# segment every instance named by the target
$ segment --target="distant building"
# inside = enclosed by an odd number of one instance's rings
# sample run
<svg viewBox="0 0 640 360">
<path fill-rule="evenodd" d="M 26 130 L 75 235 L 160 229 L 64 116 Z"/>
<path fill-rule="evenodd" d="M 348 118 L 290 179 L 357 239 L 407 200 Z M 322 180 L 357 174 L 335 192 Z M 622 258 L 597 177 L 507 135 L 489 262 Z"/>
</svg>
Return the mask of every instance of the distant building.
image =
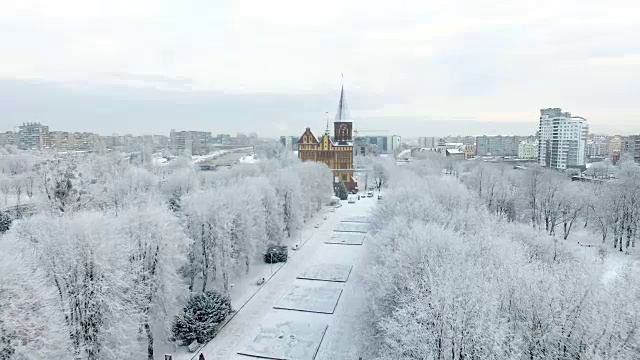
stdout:
<svg viewBox="0 0 640 360">
<path fill-rule="evenodd" d="M 169 139 L 171 152 L 176 155 L 206 155 L 209 151 L 209 145 L 211 142 L 211 132 L 193 131 L 178 131 L 172 130 Z"/>
<path fill-rule="evenodd" d="M 20 149 L 39 150 L 47 149 L 50 147 L 49 134 L 49 127 L 35 122 L 33 123 L 24 123 L 19 128 L 19 134 L 18 132 L 19 140 L 18 146 Z"/>
<path fill-rule="evenodd" d="M 67 151 L 73 148 L 73 134 L 68 132 L 58 131 L 51 131 L 49 134 L 50 139 L 51 149 L 58 151 Z"/>
<path fill-rule="evenodd" d="M 573 116 L 568 112 L 564 112 L 559 108 L 540 109 L 539 127 L 538 162 L 543 166 L 559 169 L 565 169 L 575 167 L 585 167 L 585 150 L 588 131 L 588 125 L 586 119 L 578 116 Z"/>
<path fill-rule="evenodd" d="M 401 137 L 398 135 L 390 135 L 392 136 L 388 136 L 387 143 L 387 153 L 393 153 L 400 149 L 401 147 Z"/>
<path fill-rule="evenodd" d="M 621 155 L 627 154 L 634 158 L 635 161 L 640 163 L 640 135 L 633 135 L 622 138 L 621 145 Z"/>
<path fill-rule="evenodd" d="M 442 138 L 438 140 L 436 147 L 437 151 L 442 153 L 445 154 L 445 150 L 452 149 L 461 150 L 462 152 L 465 146 L 463 143 L 451 142 L 447 142 L 445 138 Z"/>
<path fill-rule="evenodd" d="M 609 142 L 606 136 L 591 135 L 587 141 L 585 147 L 585 154 L 587 158 L 603 158 L 609 156 Z"/>
<path fill-rule="evenodd" d="M 298 142 L 299 138 L 294 136 L 281 136 L 280 139 L 280 143 L 286 150 L 293 151 L 298 151 Z"/>
<path fill-rule="evenodd" d="M 521 141 L 518 148 L 518 153 L 517 157 L 520 159 L 536 159 L 538 155 L 538 144 L 533 142 L 523 141 Z"/>
<path fill-rule="evenodd" d="M 355 137 L 354 140 L 354 156 L 374 156 L 378 154 L 378 150 L 377 145 L 368 143 L 367 137 Z"/>
<path fill-rule="evenodd" d="M 610 138 L 608 142 L 608 152 L 610 157 L 613 157 L 616 153 L 619 157 L 622 147 L 622 138 L 618 136 L 613 136 L 615 137 Z"/>
<path fill-rule="evenodd" d="M 476 137 L 476 156 L 517 156 L 519 148 L 520 140 L 518 136 L 489 136 L 484 135 Z"/>
<path fill-rule="evenodd" d="M 8 132 L 0 133 L 0 146 L 13 145 L 15 146 L 17 142 L 17 135 L 15 132 L 11 131 L 6 131 Z"/>
<path fill-rule="evenodd" d="M 217 135 L 213 140 L 214 143 L 223 144 L 230 144 L 231 140 L 231 135 L 229 134 L 217 134 Z"/>
<path fill-rule="evenodd" d="M 329 123 L 327 120 L 327 126 L 324 135 L 318 139 L 308 127 L 299 139 L 298 144 L 299 147 L 298 154 L 299 159 L 303 161 L 312 161 L 325 163 L 332 171 L 334 179 L 334 185 L 340 183 L 344 183 L 348 190 L 353 190 L 357 189 L 357 183 L 354 177 L 353 158 L 354 154 L 353 145 L 353 123 L 349 115 L 346 99 L 343 86 L 341 90 L 338 108 L 334 121 L 334 134 L 333 139 L 330 135 Z"/>
<path fill-rule="evenodd" d="M 457 149 L 445 149 L 444 152 L 446 157 L 463 158 L 464 158 L 465 154 L 463 150 Z"/>
<path fill-rule="evenodd" d="M 435 149 L 437 146 L 439 138 L 435 137 L 419 137 L 418 140 L 418 147 L 423 148 Z"/>
<path fill-rule="evenodd" d="M 475 146 L 472 144 L 464 144 L 462 149 L 464 154 L 464 158 L 466 159 L 470 159 L 474 157 L 475 155 Z"/>
</svg>

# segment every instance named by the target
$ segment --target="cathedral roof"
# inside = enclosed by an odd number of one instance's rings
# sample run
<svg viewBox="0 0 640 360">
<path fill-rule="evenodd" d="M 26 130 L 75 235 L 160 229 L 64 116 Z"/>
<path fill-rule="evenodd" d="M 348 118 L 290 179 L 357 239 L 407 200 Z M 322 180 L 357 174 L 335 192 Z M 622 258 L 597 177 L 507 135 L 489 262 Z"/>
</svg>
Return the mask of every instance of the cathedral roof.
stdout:
<svg viewBox="0 0 640 360">
<path fill-rule="evenodd" d="M 305 130 L 305 131 L 302 136 L 301 135 L 298 141 L 298 144 L 306 144 L 310 143 L 315 144 L 319 143 L 318 139 L 313 133 L 309 127 L 308 126 Z M 305 143 L 303 140 L 303 139 L 306 134 L 307 136 L 310 141 Z"/>
<path fill-rule="evenodd" d="M 344 90 L 344 85 L 342 85 L 338 107 L 338 109 L 335 116 L 335 122 L 350 122 L 353 120 L 351 120 L 349 111 Z"/>
</svg>

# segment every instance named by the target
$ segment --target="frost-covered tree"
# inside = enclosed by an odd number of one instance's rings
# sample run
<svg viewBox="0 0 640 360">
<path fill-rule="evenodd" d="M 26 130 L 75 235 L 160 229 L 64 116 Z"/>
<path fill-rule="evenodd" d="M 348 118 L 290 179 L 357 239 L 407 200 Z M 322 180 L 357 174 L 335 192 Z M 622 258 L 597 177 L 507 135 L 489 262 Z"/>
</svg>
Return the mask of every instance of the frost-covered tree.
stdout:
<svg viewBox="0 0 640 360">
<path fill-rule="evenodd" d="M 478 189 L 468 190 L 455 179 L 420 170 L 425 163 L 397 168 L 383 206 L 379 206 L 373 213 L 373 238 L 367 249 L 368 268 L 361 300 L 366 300 L 367 312 L 360 330 L 364 337 L 361 350 L 365 358 L 386 359 L 445 359 L 478 358 L 521 359 L 636 358 L 640 339 L 636 330 L 640 316 L 627 301 L 622 304 L 610 292 L 627 292 L 633 297 L 640 295 L 640 283 L 623 271 L 609 283 L 601 281 L 602 270 L 589 261 L 574 256 L 569 248 L 523 223 L 502 221 L 502 216 L 473 201 Z M 543 177 L 536 192 L 541 217 L 547 216 L 569 226 L 575 205 L 567 202 L 577 194 L 571 191 L 563 194 Z M 557 214 L 550 214 L 545 201 L 555 205 Z M 563 216 L 565 206 L 572 211 Z"/>
<path fill-rule="evenodd" d="M 264 225 L 257 228 L 260 230 L 264 228 L 266 238 L 259 237 L 259 239 L 264 239 L 262 248 L 268 243 L 280 243 L 283 237 L 284 221 L 283 207 L 279 205 L 276 191 L 268 179 L 264 177 L 251 179 L 246 183 L 249 187 L 257 192 L 255 200 L 259 200 L 260 208 L 262 215 L 258 215 L 264 219 Z"/>
<path fill-rule="evenodd" d="M 55 159 L 42 164 L 39 169 L 39 175 L 42 181 L 42 185 L 46 197 L 52 210 L 58 212 L 71 212 L 87 208 L 93 201 L 92 195 L 97 182 L 95 178 L 82 173 L 78 168 L 79 159 L 69 158 Z"/>
<path fill-rule="evenodd" d="M 119 230 L 127 240 L 130 249 L 129 260 L 130 273 L 133 277 L 132 285 L 130 291 L 133 296 L 139 320 L 139 326 L 144 329 L 147 345 L 147 356 L 149 360 L 154 360 L 154 340 L 160 338 L 167 338 L 171 327 L 171 317 L 179 311 L 187 290 L 186 284 L 179 275 L 178 271 L 186 261 L 185 254 L 191 242 L 183 233 L 176 219 L 163 207 L 159 204 L 152 205 L 141 208 L 135 208 L 124 212 L 118 225 Z"/>
<path fill-rule="evenodd" d="M 118 232 L 114 222 L 107 217 L 96 213 L 77 213 L 72 216 L 54 217 L 47 215 L 34 216 L 18 223 L 9 235 L 15 243 L 25 247 L 22 252 L 35 254 L 32 265 L 44 274 L 46 284 L 54 288 L 57 294 L 57 306 L 63 314 L 65 328 L 70 340 L 70 352 L 74 358 L 84 360 L 119 359 L 141 352 L 138 343 L 130 340 L 136 338 L 136 310 L 131 304 L 129 289 L 133 280 L 128 270 L 128 259 L 123 254 L 128 252 L 129 243 Z"/>
<path fill-rule="evenodd" d="M 33 268 L 29 254 L 23 253 L 7 240 L 0 240 L 0 245 L 3 250 L 0 254 L 0 358 L 10 360 L 68 358 L 70 344 L 68 334 L 65 330 L 63 314 L 59 310 L 57 295 L 54 287 L 46 281 L 46 276 L 38 268 Z"/>
<path fill-rule="evenodd" d="M 302 201 L 301 197 L 300 184 L 297 178 L 293 178 L 289 172 L 282 170 L 273 178 L 273 185 L 274 185 L 279 205 L 282 209 L 284 224 L 283 232 L 290 238 L 293 236 L 302 225 L 303 221 Z"/>
<path fill-rule="evenodd" d="M 389 177 L 389 169 L 391 165 L 389 160 L 384 158 L 376 158 L 372 164 L 372 176 L 376 187 L 379 192 L 384 185 L 385 185 Z"/>
</svg>

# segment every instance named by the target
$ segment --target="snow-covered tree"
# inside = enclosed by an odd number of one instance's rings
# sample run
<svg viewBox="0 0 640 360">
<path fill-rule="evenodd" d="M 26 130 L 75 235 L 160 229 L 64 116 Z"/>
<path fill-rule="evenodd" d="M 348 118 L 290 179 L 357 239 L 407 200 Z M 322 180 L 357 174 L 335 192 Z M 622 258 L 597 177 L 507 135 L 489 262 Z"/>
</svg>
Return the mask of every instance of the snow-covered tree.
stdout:
<svg viewBox="0 0 640 360">
<path fill-rule="evenodd" d="M 30 266 L 29 254 L 24 254 L 7 240 L 0 239 L 0 245 L 3 250 L 0 254 L 0 358 L 10 360 L 68 358 L 70 345 L 68 334 L 65 330 L 63 314 L 59 310 L 57 294 L 55 288 L 46 281 L 46 276 L 38 269 Z"/>
<path fill-rule="evenodd" d="M 298 179 L 291 176 L 290 171 L 282 170 L 277 173 L 273 179 L 273 185 L 274 185 L 279 205 L 282 209 L 284 224 L 283 230 L 287 237 L 291 238 L 298 230 L 302 226 L 303 220 L 302 203 L 300 185 Z"/>
<path fill-rule="evenodd" d="M 373 161 L 372 168 L 372 176 L 376 187 L 379 192 L 384 185 L 385 185 L 389 177 L 389 169 L 391 166 L 390 160 L 385 158 L 377 158 Z"/>
<path fill-rule="evenodd" d="M 52 210 L 58 212 L 71 212 L 87 208 L 93 201 L 92 194 L 95 194 L 95 190 L 97 182 L 95 178 L 82 173 L 78 168 L 79 159 L 70 158 L 72 159 L 54 159 L 42 164 L 39 169 L 39 173 L 46 197 Z"/>
<path fill-rule="evenodd" d="M 167 338 L 171 327 L 171 317 L 179 311 L 187 290 L 186 284 L 179 275 L 178 271 L 186 261 L 185 254 L 191 241 L 183 234 L 177 220 L 159 202 L 142 208 L 134 208 L 123 213 L 118 227 L 129 244 L 130 275 L 134 276 L 130 292 L 133 296 L 139 319 L 139 326 L 144 329 L 147 345 L 147 356 L 149 360 L 154 360 L 154 340 L 160 338 Z"/>
<path fill-rule="evenodd" d="M 9 236 L 14 236 L 14 242 L 25 247 L 21 252 L 35 254 L 32 265 L 44 274 L 46 284 L 54 288 L 58 296 L 57 307 L 61 310 L 66 330 L 71 343 L 70 353 L 77 359 L 95 360 L 102 359 L 121 359 L 140 352 L 139 344 L 130 340 L 137 338 L 136 308 L 131 306 L 129 289 L 133 279 L 128 271 L 128 259 L 123 254 L 128 252 L 129 243 L 118 232 L 114 222 L 101 214 L 80 212 L 72 216 L 54 217 L 47 215 L 35 216 L 17 223 Z"/>
<path fill-rule="evenodd" d="M 640 320 L 640 314 L 627 302 L 620 303 L 612 292 L 629 292 L 633 298 L 640 293 L 640 283 L 624 271 L 609 284 L 599 279 L 602 269 L 572 253 L 565 245 L 523 223 L 502 221 L 498 214 L 473 201 L 478 189 L 468 190 L 455 179 L 421 171 L 421 163 L 396 169 L 383 206 L 379 206 L 373 213 L 373 238 L 367 247 L 368 267 L 362 296 L 368 307 L 362 328 L 365 338 L 361 350 L 365 358 L 388 359 L 459 359 L 464 358 L 535 359 L 604 358 L 635 359 L 640 337 L 635 330 Z M 535 197 L 541 218 L 548 216 L 550 224 L 565 224 L 570 227 L 574 212 L 583 205 L 571 201 L 587 197 L 578 190 L 562 192 L 567 186 L 579 186 L 560 176 L 566 183 L 556 182 L 542 173 L 536 183 Z M 620 311 L 614 310 L 620 304 Z"/>
</svg>

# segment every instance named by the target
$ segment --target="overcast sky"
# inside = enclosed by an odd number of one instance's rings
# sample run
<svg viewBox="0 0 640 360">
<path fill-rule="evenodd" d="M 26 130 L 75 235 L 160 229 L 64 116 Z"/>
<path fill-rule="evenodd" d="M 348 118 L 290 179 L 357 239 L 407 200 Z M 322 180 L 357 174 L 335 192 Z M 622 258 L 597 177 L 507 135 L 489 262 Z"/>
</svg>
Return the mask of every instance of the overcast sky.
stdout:
<svg viewBox="0 0 640 360">
<path fill-rule="evenodd" d="M 522 1 L 475 0 L 352 0 L 180 0 L 0 0 L 0 131 L 9 130 L 25 121 L 41 121 L 55 130 L 90 131 L 101 133 L 168 133 L 171 128 L 228 133 L 257 131 L 260 135 L 300 134 L 306 126 L 323 131 L 326 111 L 335 113 L 342 72 L 352 116 L 361 130 L 385 130 L 405 136 L 437 136 L 451 134 L 534 134 L 541 107 L 559 107 L 588 119 L 593 132 L 640 133 L 640 0 L 556 0 Z"/>
</svg>

